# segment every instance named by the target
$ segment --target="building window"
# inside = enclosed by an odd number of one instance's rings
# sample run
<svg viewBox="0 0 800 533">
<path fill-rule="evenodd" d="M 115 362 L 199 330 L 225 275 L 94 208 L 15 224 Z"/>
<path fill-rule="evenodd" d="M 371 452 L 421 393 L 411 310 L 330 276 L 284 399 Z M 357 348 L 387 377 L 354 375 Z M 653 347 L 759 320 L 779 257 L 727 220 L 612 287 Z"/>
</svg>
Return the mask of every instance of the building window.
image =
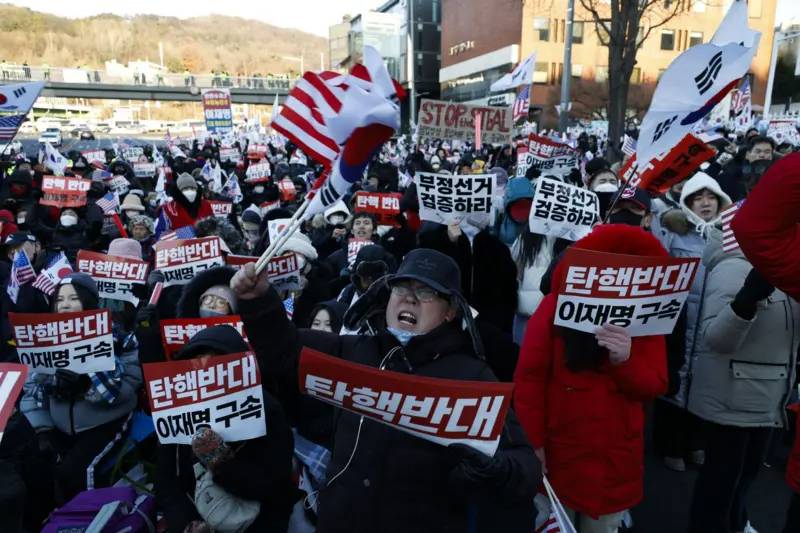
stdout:
<svg viewBox="0 0 800 533">
<path fill-rule="evenodd" d="M 595 66 L 595 81 L 599 83 L 603 83 L 607 82 L 608 78 L 608 66 Z"/>
<path fill-rule="evenodd" d="M 596 25 L 597 37 L 600 44 L 604 46 L 608 46 L 610 39 L 609 29 L 610 27 L 610 20 L 602 21 Z"/>
<path fill-rule="evenodd" d="M 548 62 L 536 62 L 533 77 L 533 83 L 540 83 L 544 84 L 548 83 Z"/>
<path fill-rule="evenodd" d="M 689 45 L 690 47 L 698 45 L 703 43 L 703 33 L 701 32 L 691 31 L 689 37 Z"/>
<path fill-rule="evenodd" d="M 573 78 L 581 78 L 582 76 L 583 70 L 583 66 L 579 64 L 573 64 L 571 67 L 571 74 Z"/>
<path fill-rule="evenodd" d="M 574 22 L 572 28 L 572 35 L 574 44 L 583 44 L 584 28 L 584 22 Z"/>
<path fill-rule="evenodd" d="M 539 41 L 549 41 L 550 31 L 550 19 L 546 18 L 535 18 L 533 22 L 533 26 L 535 31 L 537 32 L 537 36 Z"/>
<path fill-rule="evenodd" d="M 641 84 L 642 82 L 642 75 L 641 68 L 639 67 L 634 67 L 632 73 L 630 81 L 634 84 Z"/>
<path fill-rule="evenodd" d="M 661 39 L 660 46 L 661 50 L 674 50 L 675 46 L 675 32 L 672 30 L 661 30 Z"/>
</svg>

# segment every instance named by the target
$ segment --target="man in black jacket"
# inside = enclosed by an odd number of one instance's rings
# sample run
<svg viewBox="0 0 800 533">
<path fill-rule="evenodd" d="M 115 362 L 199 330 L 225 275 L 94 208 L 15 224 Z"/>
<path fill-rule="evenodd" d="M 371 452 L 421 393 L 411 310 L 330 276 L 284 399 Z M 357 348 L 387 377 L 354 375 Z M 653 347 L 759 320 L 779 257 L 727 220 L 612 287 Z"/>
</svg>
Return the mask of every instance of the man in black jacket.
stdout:
<svg viewBox="0 0 800 533">
<path fill-rule="evenodd" d="M 533 517 L 532 501 L 542 470 L 512 411 L 508 414 L 497 451 L 492 458 L 462 445 L 444 447 L 349 412 L 338 411 L 333 420 L 333 454 L 319 498 L 318 533 L 339 532 L 396 532 L 530 531 Z M 310 437 L 305 406 L 310 398 L 301 399 L 297 388 L 298 358 L 303 346 L 368 366 L 427 377 L 483 381 L 497 381 L 483 359 L 481 344 L 462 296 L 459 268 L 451 258 L 430 249 L 415 249 L 407 255 L 396 274 L 379 279 L 347 313 L 348 328 L 355 329 L 362 318 L 373 317 L 384 308 L 385 325 L 374 336 L 344 335 L 295 328 L 288 320 L 277 292 L 268 283 L 265 275 L 257 276 L 252 265 L 246 265 L 231 281 L 249 339 L 269 373 L 276 375 L 280 384 L 277 395 L 301 435 Z M 462 319 L 468 324 L 467 331 L 462 330 Z M 319 427 L 327 421 L 318 417 Z"/>
</svg>

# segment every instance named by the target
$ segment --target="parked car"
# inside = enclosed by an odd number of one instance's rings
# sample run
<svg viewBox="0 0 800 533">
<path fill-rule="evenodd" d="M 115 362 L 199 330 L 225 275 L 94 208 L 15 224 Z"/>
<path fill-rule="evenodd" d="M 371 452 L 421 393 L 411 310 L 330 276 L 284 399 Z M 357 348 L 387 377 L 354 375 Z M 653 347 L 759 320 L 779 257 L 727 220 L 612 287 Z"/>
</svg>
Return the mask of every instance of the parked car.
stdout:
<svg viewBox="0 0 800 533">
<path fill-rule="evenodd" d="M 60 129 L 54 127 L 50 127 L 40 134 L 39 139 L 39 143 L 49 143 L 55 146 L 61 146 L 62 142 L 62 135 Z"/>
<path fill-rule="evenodd" d="M 78 138 L 82 140 L 95 140 L 95 137 L 91 130 L 88 129 L 88 127 L 80 127 L 74 129 L 70 131 L 70 136 L 74 138 Z"/>
</svg>

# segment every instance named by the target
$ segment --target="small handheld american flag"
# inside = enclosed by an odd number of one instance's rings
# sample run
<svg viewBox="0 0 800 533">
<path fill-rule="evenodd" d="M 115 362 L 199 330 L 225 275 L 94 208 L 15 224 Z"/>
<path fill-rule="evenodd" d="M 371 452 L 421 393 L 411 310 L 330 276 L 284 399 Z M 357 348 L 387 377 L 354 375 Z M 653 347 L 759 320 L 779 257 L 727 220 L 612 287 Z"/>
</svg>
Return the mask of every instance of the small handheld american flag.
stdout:
<svg viewBox="0 0 800 533">
<path fill-rule="evenodd" d="M 16 304 L 17 302 L 20 286 L 25 284 L 36 278 L 36 274 L 28 258 L 26 253 L 23 249 L 19 249 L 14 256 L 10 277 L 7 287 L 7 293 L 12 301 Z"/>
<path fill-rule="evenodd" d="M 160 236 L 159 241 L 164 241 L 182 239 L 187 239 L 194 238 L 195 234 L 193 226 L 184 226 L 170 232 L 165 233 Z"/>
<path fill-rule="evenodd" d="M 726 253 L 730 253 L 736 250 L 740 247 L 732 229 L 731 224 L 739 209 L 743 204 L 745 200 L 741 200 L 729 206 L 721 215 L 722 229 L 722 241 L 723 251 Z"/>
<path fill-rule="evenodd" d="M 48 295 L 52 295 L 57 284 L 63 277 L 72 272 L 72 268 L 65 254 L 61 252 L 52 259 L 39 275 L 33 283 L 33 287 Z"/>
<path fill-rule="evenodd" d="M 96 205 L 102 209 L 105 215 L 110 215 L 114 213 L 116 209 L 119 205 L 119 197 L 118 193 L 114 192 L 109 192 L 104 196 L 96 201 Z"/>
</svg>

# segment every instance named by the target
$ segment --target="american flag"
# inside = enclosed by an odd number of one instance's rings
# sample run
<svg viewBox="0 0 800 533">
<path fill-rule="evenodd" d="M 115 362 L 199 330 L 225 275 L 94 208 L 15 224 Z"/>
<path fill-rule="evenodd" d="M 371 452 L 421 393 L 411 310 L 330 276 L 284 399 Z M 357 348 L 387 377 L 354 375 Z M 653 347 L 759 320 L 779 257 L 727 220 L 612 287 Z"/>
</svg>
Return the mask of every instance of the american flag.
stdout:
<svg viewBox="0 0 800 533">
<path fill-rule="evenodd" d="M 512 112 L 512 120 L 515 124 L 519 119 L 528 117 L 530 106 L 530 95 L 531 85 L 529 84 L 524 86 L 517 96 L 513 105 Z"/>
<path fill-rule="evenodd" d="M 24 250 L 20 249 L 16 253 L 13 260 L 9 283 L 7 286 L 7 293 L 12 301 L 16 304 L 17 302 L 20 286 L 36 278 L 35 272 Z"/>
<path fill-rule="evenodd" d="M 33 287 L 48 295 L 52 295 L 56 286 L 61 279 L 73 271 L 71 266 L 65 254 L 62 252 L 51 259 L 47 266 L 42 271 L 33 283 Z"/>
<path fill-rule="evenodd" d="M 726 253 L 730 253 L 738 249 L 739 249 L 739 244 L 735 237 L 731 224 L 744 200 L 741 200 L 729 206 L 721 215 L 722 229 L 722 239 L 723 251 Z"/>
<path fill-rule="evenodd" d="M 26 115 L 8 115 L 0 117 L 0 141 L 9 141 L 13 139 L 17 131 L 24 119 Z"/>
<path fill-rule="evenodd" d="M 290 297 L 284 300 L 283 299 L 283 304 L 286 311 L 287 317 L 290 321 L 292 319 L 294 310 L 294 301 L 293 297 L 290 296 Z"/>
<path fill-rule="evenodd" d="M 116 209 L 119 205 L 119 197 L 118 193 L 114 192 L 109 192 L 104 196 L 96 201 L 96 205 L 102 209 L 105 215 L 110 215 L 114 213 Z"/>
<path fill-rule="evenodd" d="M 159 241 L 175 240 L 180 239 L 186 239 L 195 238 L 195 233 L 192 225 L 187 225 L 170 232 L 162 234 L 159 239 Z"/>
<path fill-rule="evenodd" d="M 624 137 L 624 141 L 621 150 L 623 153 L 629 157 L 632 157 L 636 152 L 637 141 L 632 137 L 626 134 Z"/>
</svg>

